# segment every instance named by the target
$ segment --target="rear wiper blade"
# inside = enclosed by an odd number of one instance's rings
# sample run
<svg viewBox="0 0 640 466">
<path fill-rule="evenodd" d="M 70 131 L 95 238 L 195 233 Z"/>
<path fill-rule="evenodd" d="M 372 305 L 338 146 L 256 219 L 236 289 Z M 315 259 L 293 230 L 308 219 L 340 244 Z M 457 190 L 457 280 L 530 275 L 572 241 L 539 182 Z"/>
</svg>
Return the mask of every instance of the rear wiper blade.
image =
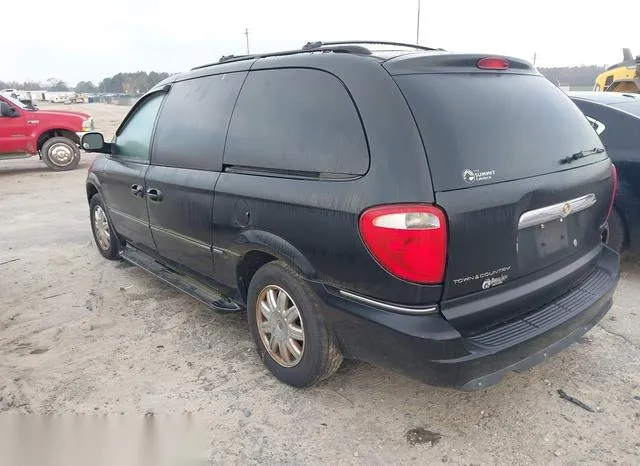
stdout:
<svg viewBox="0 0 640 466">
<path fill-rule="evenodd" d="M 592 149 L 584 150 L 563 158 L 560 162 L 564 164 L 567 164 L 584 157 L 595 154 L 603 153 L 605 149 L 603 148 L 594 148 Z"/>
</svg>

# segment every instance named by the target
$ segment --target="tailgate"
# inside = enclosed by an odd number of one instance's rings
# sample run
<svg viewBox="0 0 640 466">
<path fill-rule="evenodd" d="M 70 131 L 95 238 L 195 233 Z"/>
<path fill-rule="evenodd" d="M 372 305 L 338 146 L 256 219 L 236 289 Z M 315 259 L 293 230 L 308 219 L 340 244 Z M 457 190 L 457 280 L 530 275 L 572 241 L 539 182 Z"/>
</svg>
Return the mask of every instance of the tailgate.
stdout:
<svg viewBox="0 0 640 466">
<path fill-rule="evenodd" d="M 601 230 L 610 207 L 613 187 L 611 164 L 599 138 L 585 117 L 567 96 L 545 78 L 537 74 L 465 73 L 456 72 L 401 75 L 394 77 L 405 96 L 419 127 L 427 154 L 437 203 L 447 214 L 449 230 L 447 267 L 441 312 L 457 327 L 484 327 L 544 304 L 552 299 L 558 285 L 569 286 L 585 272 L 584 267 L 575 269 L 572 276 L 556 281 L 548 293 L 535 293 L 536 299 L 513 306 L 478 309 L 473 317 L 447 312 L 454 304 L 480 299 L 525 283 L 588 256 L 601 245 Z"/>
</svg>

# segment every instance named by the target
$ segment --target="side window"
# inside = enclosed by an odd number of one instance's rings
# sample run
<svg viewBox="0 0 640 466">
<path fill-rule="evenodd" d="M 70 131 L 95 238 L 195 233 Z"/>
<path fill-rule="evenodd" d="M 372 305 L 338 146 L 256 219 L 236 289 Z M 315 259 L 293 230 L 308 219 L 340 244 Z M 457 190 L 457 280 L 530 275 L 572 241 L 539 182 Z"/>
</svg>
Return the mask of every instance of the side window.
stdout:
<svg viewBox="0 0 640 466">
<path fill-rule="evenodd" d="M 289 172 L 301 172 L 360 175 L 367 172 L 369 164 L 368 149 L 362 125 L 353 102 L 343 84 L 333 75 L 318 70 L 304 69 L 275 69 L 250 72 L 239 96 L 229 129 L 224 159 L 226 165 Z"/>
<path fill-rule="evenodd" d="M 209 170 L 221 170 L 225 139 L 233 107 L 247 72 L 239 72 L 203 77 L 175 83 L 169 93 L 158 120 L 152 158 L 152 165 Z"/>
<path fill-rule="evenodd" d="M 117 136 L 114 141 L 115 155 L 142 161 L 148 161 L 151 138 L 156 117 L 160 106 L 165 94 L 160 92 L 149 97 L 135 112 L 126 123 L 124 127 Z"/>
<path fill-rule="evenodd" d="M 611 86 L 610 90 L 613 92 L 628 92 L 633 93 L 638 92 L 638 88 L 634 81 L 620 81 Z"/>
<path fill-rule="evenodd" d="M 612 75 L 608 75 L 605 81 L 604 88 L 605 89 L 613 82 L 614 78 L 614 76 Z"/>
</svg>

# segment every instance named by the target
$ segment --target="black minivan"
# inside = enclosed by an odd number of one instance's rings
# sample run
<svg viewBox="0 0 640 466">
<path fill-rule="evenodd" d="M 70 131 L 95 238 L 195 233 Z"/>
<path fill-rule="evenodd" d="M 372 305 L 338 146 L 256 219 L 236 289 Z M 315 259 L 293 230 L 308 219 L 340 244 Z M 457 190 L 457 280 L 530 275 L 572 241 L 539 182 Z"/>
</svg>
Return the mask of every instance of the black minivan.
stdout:
<svg viewBox="0 0 640 466">
<path fill-rule="evenodd" d="M 615 185 L 615 170 L 591 124 L 567 96 L 527 62 L 509 57 L 451 53 L 437 49 L 378 42 L 315 42 L 297 50 L 260 55 L 223 57 L 219 63 L 202 66 L 158 84 L 136 103 L 108 144 L 99 133 L 87 133 L 81 142 L 84 150 L 104 153 L 91 166 L 86 183 L 91 225 L 99 252 L 108 259 L 124 258 L 221 312 L 247 311 L 249 326 L 261 359 L 277 378 L 293 386 L 308 386 L 333 374 L 346 356 L 397 370 L 431 384 L 477 389 L 496 383 L 508 372 L 526 369 L 575 342 L 609 311 L 619 272 L 619 255 L 603 243 Z"/>
</svg>

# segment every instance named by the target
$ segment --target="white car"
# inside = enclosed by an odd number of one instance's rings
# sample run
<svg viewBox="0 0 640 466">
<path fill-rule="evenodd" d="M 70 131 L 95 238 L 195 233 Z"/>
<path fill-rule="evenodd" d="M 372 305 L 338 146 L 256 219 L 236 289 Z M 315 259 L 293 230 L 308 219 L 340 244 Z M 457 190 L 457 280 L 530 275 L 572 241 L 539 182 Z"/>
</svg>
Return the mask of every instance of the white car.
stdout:
<svg viewBox="0 0 640 466">
<path fill-rule="evenodd" d="M 19 91 L 16 89 L 2 89 L 1 91 L 0 89 L 0 94 L 8 95 L 11 97 L 17 98 L 19 95 Z"/>
</svg>

